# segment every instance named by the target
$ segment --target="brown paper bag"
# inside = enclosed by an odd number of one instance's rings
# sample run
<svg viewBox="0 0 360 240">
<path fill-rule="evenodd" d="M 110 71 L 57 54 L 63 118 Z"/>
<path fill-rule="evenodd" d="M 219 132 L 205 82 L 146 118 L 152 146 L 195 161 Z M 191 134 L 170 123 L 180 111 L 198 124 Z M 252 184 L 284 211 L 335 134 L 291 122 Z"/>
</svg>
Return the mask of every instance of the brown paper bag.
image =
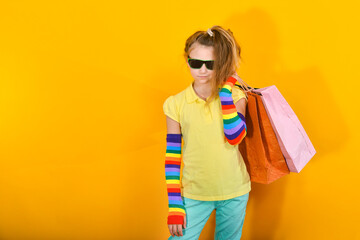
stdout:
<svg viewBox="0 0 360 240">
<path fill-rule="evenodd" d="M 252 182 L 268 184 L 290 173 L 287 164 L 283 155 L 276 136 L 271 124 L 264 106 L 261 99 L 261 96 L 251 91 L 246 91 L 248 99 L 245 118 L 247 127 L 247 134 L 243 140 L 239 145 L 239 149 L 242 155 Z"/>
</svg>

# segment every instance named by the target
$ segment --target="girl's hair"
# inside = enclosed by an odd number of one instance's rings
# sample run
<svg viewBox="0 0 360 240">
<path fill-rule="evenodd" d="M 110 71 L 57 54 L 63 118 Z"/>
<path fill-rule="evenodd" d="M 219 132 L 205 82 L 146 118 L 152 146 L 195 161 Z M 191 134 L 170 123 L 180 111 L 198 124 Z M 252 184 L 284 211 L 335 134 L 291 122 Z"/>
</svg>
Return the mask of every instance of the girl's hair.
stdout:
<svg viewBox="0 0 360 240">
<path fill-rule="evenodd" d="M 239 65 L 241 49 L 239 45 L 235 39 L 231 30 L 230 29 L 226 30 L 220 26 L 216 25 L 210 28 L 213 33 L 211 37 L 207 31 L 198 31 L 191 35 L 186 41 L 184 52 L 184 56 L 186 61 L 190 54 L 193 49 L 194 44 L 196 43 L 207 46 L 212 46 L 214 50 L 213 54 L 214 58 L 213 76 L 210 80 L 212 84 L 212 89 L 210 97 L 208 102 L 205 104 L 208 105 L 210 101 L 218 95 L 218 88 L 223 85 L 230 76 L 234 74 Z"/>
</svg>

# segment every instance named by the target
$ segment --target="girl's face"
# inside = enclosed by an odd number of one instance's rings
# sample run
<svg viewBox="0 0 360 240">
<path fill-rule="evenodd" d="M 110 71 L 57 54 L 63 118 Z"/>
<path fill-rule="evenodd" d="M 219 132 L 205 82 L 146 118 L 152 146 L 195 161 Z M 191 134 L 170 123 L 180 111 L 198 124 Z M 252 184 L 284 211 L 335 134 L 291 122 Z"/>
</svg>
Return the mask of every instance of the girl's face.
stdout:
<svg viewBox="0 0 360 240">
<path fill-rule="evenodd" d="M 208 46 L 202 45 L 198 43 L 194 43 L 192 47 L 192 51 L 190 52 L 189 57 L 192 58 L 203 60 L 214 60 L 213 57 L 213 48 L 212 46 Z M 210 78 L 212 77 L 213 71 L 214 70 L 211 70 L 207 69 L 205 64 L 202 65 L 200 69 L 194 69 L 190 67 L 188 61 L 187 64 L 192 76 L 196 82 L 203 84 L 205 83 L 209 83 Z"/>
</svg>

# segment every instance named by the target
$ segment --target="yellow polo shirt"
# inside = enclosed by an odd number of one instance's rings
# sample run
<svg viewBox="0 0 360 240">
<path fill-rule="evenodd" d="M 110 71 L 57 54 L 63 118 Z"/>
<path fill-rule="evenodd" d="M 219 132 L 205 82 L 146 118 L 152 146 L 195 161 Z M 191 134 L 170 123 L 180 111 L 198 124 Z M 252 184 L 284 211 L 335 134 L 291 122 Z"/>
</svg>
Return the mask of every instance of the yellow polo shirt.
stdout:
<svg viewBox="0 0 360 240">
<path fill-rule="evenodd" d="M 224 137 L 224 132 L 220 98 L 218 97 L 211 101 L 208 109 L 204 107 L 205 101 L 196 95 L 191 83 L 186 89 L 175 95 L 169 96 L 165 101 L 163 105 L 163 110 L 165 114 L 174 120 L 180 123 L 183 140 L 182 155 L 183 162 L 182 177 L 180 184 L 182 195 L 188 198 L 197 200 L 212 201 L 225 200 L 246 194 L 251 191 L 251 185 L 250 178 L 241 154 L 238 149 L 238 145 L 232 145 L 227 142 Z M 246 97 L 243 91 L 236 87 L 233 87 L 233 99 L 235 103 L 240 99 Z"/>
</svg>

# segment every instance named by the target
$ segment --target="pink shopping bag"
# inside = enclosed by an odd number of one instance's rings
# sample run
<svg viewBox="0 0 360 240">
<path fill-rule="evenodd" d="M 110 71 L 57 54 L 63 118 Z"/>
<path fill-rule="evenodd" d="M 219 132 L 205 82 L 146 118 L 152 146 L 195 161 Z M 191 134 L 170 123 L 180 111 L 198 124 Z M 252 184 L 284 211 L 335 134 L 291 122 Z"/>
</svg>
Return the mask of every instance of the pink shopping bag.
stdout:
<svg viewBox="0 0 360 240">
<path fill-rule="evenodd" d="M 260 94 L 267 113 L 279 143 L 280 147 L 290 171 L 293 172 L 299 173 L 309 161 L 314 156 L 316 152 L 308 136 L 296 115 L 290 106 L 275 85 L 274 85 L 263 88 L 253 89 L 252 91 Z"/>
</svg>

